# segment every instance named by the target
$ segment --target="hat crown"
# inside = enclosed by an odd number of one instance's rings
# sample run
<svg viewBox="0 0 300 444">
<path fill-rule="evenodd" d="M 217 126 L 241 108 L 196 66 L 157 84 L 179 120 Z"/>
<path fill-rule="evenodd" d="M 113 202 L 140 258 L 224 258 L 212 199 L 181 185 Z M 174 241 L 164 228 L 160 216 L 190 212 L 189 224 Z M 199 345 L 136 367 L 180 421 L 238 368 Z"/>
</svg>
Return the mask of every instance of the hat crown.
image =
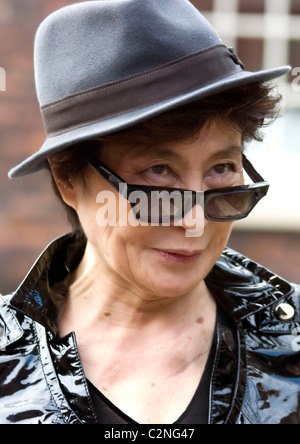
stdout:
<svg viewBox="0 0 300 444">
<path fill-rule="evenodd" d="M 51 14 L 39 27 L 35 41 L 35 82 L 46 134 L 46 139 L 40 150 L 9 171 L 9 177 L 19 177 L 45 168 L 47 157 L 80 142 L 116 132 L 167 111 L 183 105 L 243 85 L 272 80 L 292 70 L 289 66 L 258 72 L 247 72 L 235 53 L 222 44 L 218 34 L 198 10 L 187 0 L 95 0 L 70 5 Z"/>
<path fill-rule="evenodd" d="M 35 75 L 37 94 L 41 106 L 61 99 L 72 94 L 122 79 L 158 67 L 182 57 L 220 43 L 220 38 L 212 27 L 200 12 L 187 0 L 101 0 L 74 4 L 58 10 L 45 19 L 37 31 L 35 42 Z"/>
</svg>

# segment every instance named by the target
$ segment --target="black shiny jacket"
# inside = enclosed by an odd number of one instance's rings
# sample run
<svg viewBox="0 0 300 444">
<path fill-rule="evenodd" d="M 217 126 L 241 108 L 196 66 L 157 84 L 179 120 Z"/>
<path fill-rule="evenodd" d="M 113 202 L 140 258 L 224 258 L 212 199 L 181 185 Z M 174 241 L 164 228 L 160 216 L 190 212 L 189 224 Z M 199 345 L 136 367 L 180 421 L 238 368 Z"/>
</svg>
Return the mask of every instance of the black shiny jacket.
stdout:
<svg viewBox="0 0 300 444">
<path fill-rule="evenodd" d="M 210 424 L 300 424 L 300 340 L 300 287 L 291 285 L 262 267 L 228 248 L 221 257 L 207 279 L 207 284 L 228 317 L 217 326 L 217 349 L 210 386 L 209 420 Z M 53 242 L 41 256 L 17 291 L 13 295 L 0 297 L 0 423 L 9 424 L 15 423 L 92 424 L 97 422 L 90 397 L 74 334 L 61 338 L 57 334 L 57 315 L 67 293 L 67 278 L 71 269 L 77 266 L 84 251 L 85 241 L 77 242 L 68 235 Z"/>
</svg>

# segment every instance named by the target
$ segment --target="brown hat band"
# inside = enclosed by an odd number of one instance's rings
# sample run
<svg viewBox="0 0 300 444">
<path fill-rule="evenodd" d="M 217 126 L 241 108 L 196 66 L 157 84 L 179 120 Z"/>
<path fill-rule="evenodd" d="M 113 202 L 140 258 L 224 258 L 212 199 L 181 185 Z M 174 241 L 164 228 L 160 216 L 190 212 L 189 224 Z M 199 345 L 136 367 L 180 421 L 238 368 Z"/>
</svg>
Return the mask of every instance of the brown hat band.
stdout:
<svg viewBox="0 0 300 444">
<path fill-rule="evenodd" d="M 158 68 L 131 76 L 115 82 L 105 84 L 98 87 L 73 94 L 60 100 L 41 107 L 41 111 L 48 138 L 79 128 L 150 106 L 214 84 L 218 81 L 242 71 L 244 67 L 232 49 L 228 49 L 225 45 L 215 45 L 206 49 L 164 65 Z"/>
</svg>

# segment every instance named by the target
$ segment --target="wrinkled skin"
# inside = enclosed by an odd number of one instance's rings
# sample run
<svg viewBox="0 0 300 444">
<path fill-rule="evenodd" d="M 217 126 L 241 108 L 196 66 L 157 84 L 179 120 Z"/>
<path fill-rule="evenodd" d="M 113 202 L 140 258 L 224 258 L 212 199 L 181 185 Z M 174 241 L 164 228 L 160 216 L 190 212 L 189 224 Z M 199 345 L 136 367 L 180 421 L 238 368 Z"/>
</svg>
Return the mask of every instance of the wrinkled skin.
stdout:
<svg viewBox="0 0 300 444">
<path fill-rule="evenodd" d="M 226 315 L 217 327 L 217 350 L 211 382 L 211 392 L 209 410 L 209 423 L 214 424 L 260 424 L 300 424 L 300 347 L 297 335 L 300 331 L 300 288 L 290 284 L 234 251 L 227 248 L 207 278 L 206 283 Z M 57 335 L 57 317 L 67 291 L 66 281 L 70 271 L 78 265 L 84 251 L 85 241 L 76 242 L 68 235 L 52 243 L 41 257 L 19 289 L 12 296 L 0 297 L 0 423 L 11 424 L 20 423 L 85 424 L 97 423 L 87 387 L 86 380 L 78 352 L 74 333 L 62 338 Z M 294 307 L 295 314 L 291 319 L 284 321 L 276 319 L 275 309 L 282 301 Z"/>
</svg>

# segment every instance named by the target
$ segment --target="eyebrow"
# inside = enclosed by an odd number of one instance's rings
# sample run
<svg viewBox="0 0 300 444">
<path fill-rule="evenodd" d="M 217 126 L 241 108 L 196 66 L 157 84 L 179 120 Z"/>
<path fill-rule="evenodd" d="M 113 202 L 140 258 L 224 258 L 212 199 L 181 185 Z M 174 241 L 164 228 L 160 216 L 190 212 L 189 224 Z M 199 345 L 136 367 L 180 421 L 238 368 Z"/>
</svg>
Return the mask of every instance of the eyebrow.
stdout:
<svg viewBox="0 0 300 444">
<path fill-rule="evenodd" d="M 132 155 L 134 156 L 138 155 L 141 158 L 145 158 L 149 157 L 158 156 L 165 158 L 172 159 L 177 160 L 175 159 L 180 159 L 182 158 L 181 154 L 178 153 L 173 150 L 166 147 L 165 147 L 149 145 L 141 151 L 138 147 L 134 149 L 133 148 Z"/>
<path fill-rule="evenodd" d="M 150 145 L 141 152 L 138 147 L 132 151 L 132 155 L 134 156 L 138 155 L 140 158 L 144 158 L 151 157 L 156 155 L 164 158 L 178 160 L 182 158 L 181 154 L 171 149 L 164 147 Z M 234 145 L 227 148 L 218 151 L 212 154 L 209 158 L 210 161 L 212 161 L 227 157 L 233 158 L 239 156 L 243 154 L 244 146 Z"/>
<path fill-rule="evenodd" d="M 244 151 L 244 146 L 234 145 L 219 151 L 218 151 L 210 156 L 210 160 L 215 160 L 226 157 L 234 158 L 234 157 L 242 155 Z"/>
</svg>

